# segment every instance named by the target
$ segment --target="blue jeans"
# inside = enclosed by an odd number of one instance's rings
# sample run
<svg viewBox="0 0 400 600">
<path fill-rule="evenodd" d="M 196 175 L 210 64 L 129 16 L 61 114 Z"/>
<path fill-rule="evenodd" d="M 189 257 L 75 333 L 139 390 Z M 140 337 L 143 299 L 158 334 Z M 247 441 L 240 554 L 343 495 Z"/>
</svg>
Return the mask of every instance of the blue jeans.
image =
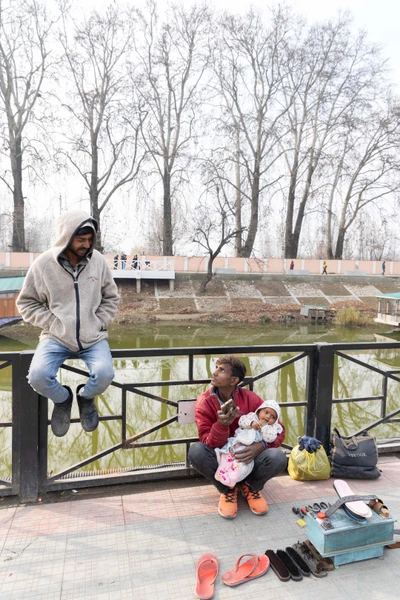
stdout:
<svg viewBox="0 0 400 600">
<path fill-rule="evenodd" d="M 71 355 L 76 356 L 84 361 L 89 371 L 89 377 L 85 385 L 80 391 L 80 396 L 90 399 L 105 391 L 114 378 L 114 372 L 111 353 L 107 340 L 102 340 L 88 348 L 75 353 L 55 340 L 47 338 L 39 342 L 30 366 L 28 377 L 28 382 L 37 393 L 50 399 L 55 403 L 64 403 L 68 398 L 68 390 L 60 384 L 56 378 L 59 368 Z"/>
</svg>

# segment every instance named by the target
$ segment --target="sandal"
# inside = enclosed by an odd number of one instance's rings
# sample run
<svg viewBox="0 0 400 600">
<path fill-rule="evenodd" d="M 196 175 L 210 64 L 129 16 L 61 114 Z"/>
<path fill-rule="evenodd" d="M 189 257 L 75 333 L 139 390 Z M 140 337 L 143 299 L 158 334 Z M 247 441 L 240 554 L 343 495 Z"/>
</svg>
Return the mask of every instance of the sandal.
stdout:
<svg viewBox="0 0 400 600">
<path fill-rule="evenodd" d="M 222 579 L 223 583 L 231 587 L 233 587 L 262 576 L 268 571 L 270 564 L 269 558 L 267 556 L 263 555 L 258 556 L 254 554 L 244 554 L 237 561 L 234 568 L 232 570 L 228 571 L 222 575 Z M 241 562 L 244 557 L 251 557 L 246 562 Z"/>
<path fill-rule="evenodd" d="M 198 560 L 196 568 L 196 581 L 195 596 L 201 600 L 209 600 L 213 598 L 214 594 L 214 584 L 219 571 L 219 562 L 217 556 L 213 554 L 203 554 Z"/>
</svg>

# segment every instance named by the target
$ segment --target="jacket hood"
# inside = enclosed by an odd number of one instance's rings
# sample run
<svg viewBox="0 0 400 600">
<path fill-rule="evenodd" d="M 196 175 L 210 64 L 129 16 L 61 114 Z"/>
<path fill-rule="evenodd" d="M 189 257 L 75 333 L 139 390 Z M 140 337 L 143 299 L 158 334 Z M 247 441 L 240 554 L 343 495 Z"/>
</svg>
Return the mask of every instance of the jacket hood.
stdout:
<svg viewBox="0 0 400 600">
<path fill-rule="evenodd" d="M 91 254 L 96 245 L 96 233 L 98 229 L 98 224 L 90 215 L 83 211 L 79 210 L 74 210 L 63 213 L 56 222 L 56 227 L 57 239 L 52 248 L 53 255 L 56 261 L 58 259 L 59 255 L 68 247 L 77 231 L 82 227 L 87 226 L 93 227 L 94 239 L 93 246 L 89 254 Z"/>
<path fill-rule="evenodd" d="M 274 400 L 269 400 L 265 401 L 257 408 L 256 413 L 258 416 L 258 412 L 262 409 L 267 408 L 267 407 L 273 409 L 277 414 L 277 422 L 280 418 L 280 407 L 278 403 Z"/>
</svg>

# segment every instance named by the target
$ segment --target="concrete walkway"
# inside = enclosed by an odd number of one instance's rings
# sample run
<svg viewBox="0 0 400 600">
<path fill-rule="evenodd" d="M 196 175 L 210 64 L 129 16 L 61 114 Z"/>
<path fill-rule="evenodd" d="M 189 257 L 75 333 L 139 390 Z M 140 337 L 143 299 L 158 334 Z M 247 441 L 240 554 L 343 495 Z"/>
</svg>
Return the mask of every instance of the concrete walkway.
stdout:
<svg viewBox="0 0 400 600">
<path fill-rule="evenodd" d="M 93 600 L 168 600 L 192 600 L 194 596 L 196 562 L 203 553 L 212 552 L 219 556 L 221 573 L 233 568 L 238 557 L 246 553 L 262 554 L 268 548 L 276 550 L 307 538 L 307 530 L 299 528 L 291 508 L 319 500 L 332 501 L 336 499 L 331 480 L 311 483 L 295 482 L 285 475 L 267 484 L 264 493 L 271 508 L 267 516 L 257 517 L 249 511 L 243 497 L 239 502 L 239 513 L 234 521 L 223 520 L 216 512 L 218 494 L 214 488 L 200 481 L 130 486 L 127 493 L 103 488 L 90 496 L 81 491 L 76 494 L 65 492 L 62 498 L 55 496 L 35 505 L 3 506 L 0 510 L 0 600 Z M 383 559 L 373 559 L 341 566 L 322 579 L 305 578 L 300 582 L 281 582 L 271 569 L 263 577 L 235 588 L 226 587 L 218 576 L 214 599 L 284 600 L 393 600 L 399 597 L 400 549 L 385 549 Z M 349 481 L 354 493 L 374 493 L 386 503 L 394 519 L 400 514 L 400 460 L 395 457 L 384 457 L 380 463 L 383 474 L 377 481 Z"/>
</svg>

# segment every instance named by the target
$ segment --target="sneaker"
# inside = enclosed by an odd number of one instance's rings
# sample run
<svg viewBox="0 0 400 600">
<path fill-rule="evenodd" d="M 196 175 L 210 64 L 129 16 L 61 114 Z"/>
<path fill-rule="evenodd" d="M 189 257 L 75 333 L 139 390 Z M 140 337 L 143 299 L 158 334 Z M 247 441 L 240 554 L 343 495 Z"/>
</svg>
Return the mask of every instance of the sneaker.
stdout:
<svg viewBox="0 0 400 600">
<path fill-rule="evenodd" d="M 236 518 L 238 508 L 237 503 L 237 495 L 238 491 L 236 487 L 227 492 L 221 494 L 218 507 L 218 514 L 224 518 L 231 519 Z"/>
<path fill-rule="evenodd" d="M 268 505 L 261 493 L 252 489 L 246 484 L 242 482 L 241 488 L 242 494 L 246 499 L 248 503 L 250 509 L 253 513 L 258 515 L 262 515 L 267 513 L 269 509 Z"/>
<path fill-rule="evenodd" d="M 91 432 L 95 430 L 98 426 L 99 422 L 99 417 L 97 409 L 94 400 L 94 398 L 90 399 L 84 398 L 79 395 L 79 391 L 83 388 L 85 384 L 82 384 L 77 387 L 76 392 L 77 399 L 79 408 L 80 419 L 82 427 L 86 432 Z"/>
<path fill-rule="evenodd" d="M 61 403 L 54 403 L 54 408 L 52 413 L 51 422 L 51 428 L 55 436 L 60 437 L 65 436 L 69 429 L 73 396 L 72 390 L 67 386 L 62 386 L 69 392 L 69 396 L 65 402 Z"/>
</svg>

